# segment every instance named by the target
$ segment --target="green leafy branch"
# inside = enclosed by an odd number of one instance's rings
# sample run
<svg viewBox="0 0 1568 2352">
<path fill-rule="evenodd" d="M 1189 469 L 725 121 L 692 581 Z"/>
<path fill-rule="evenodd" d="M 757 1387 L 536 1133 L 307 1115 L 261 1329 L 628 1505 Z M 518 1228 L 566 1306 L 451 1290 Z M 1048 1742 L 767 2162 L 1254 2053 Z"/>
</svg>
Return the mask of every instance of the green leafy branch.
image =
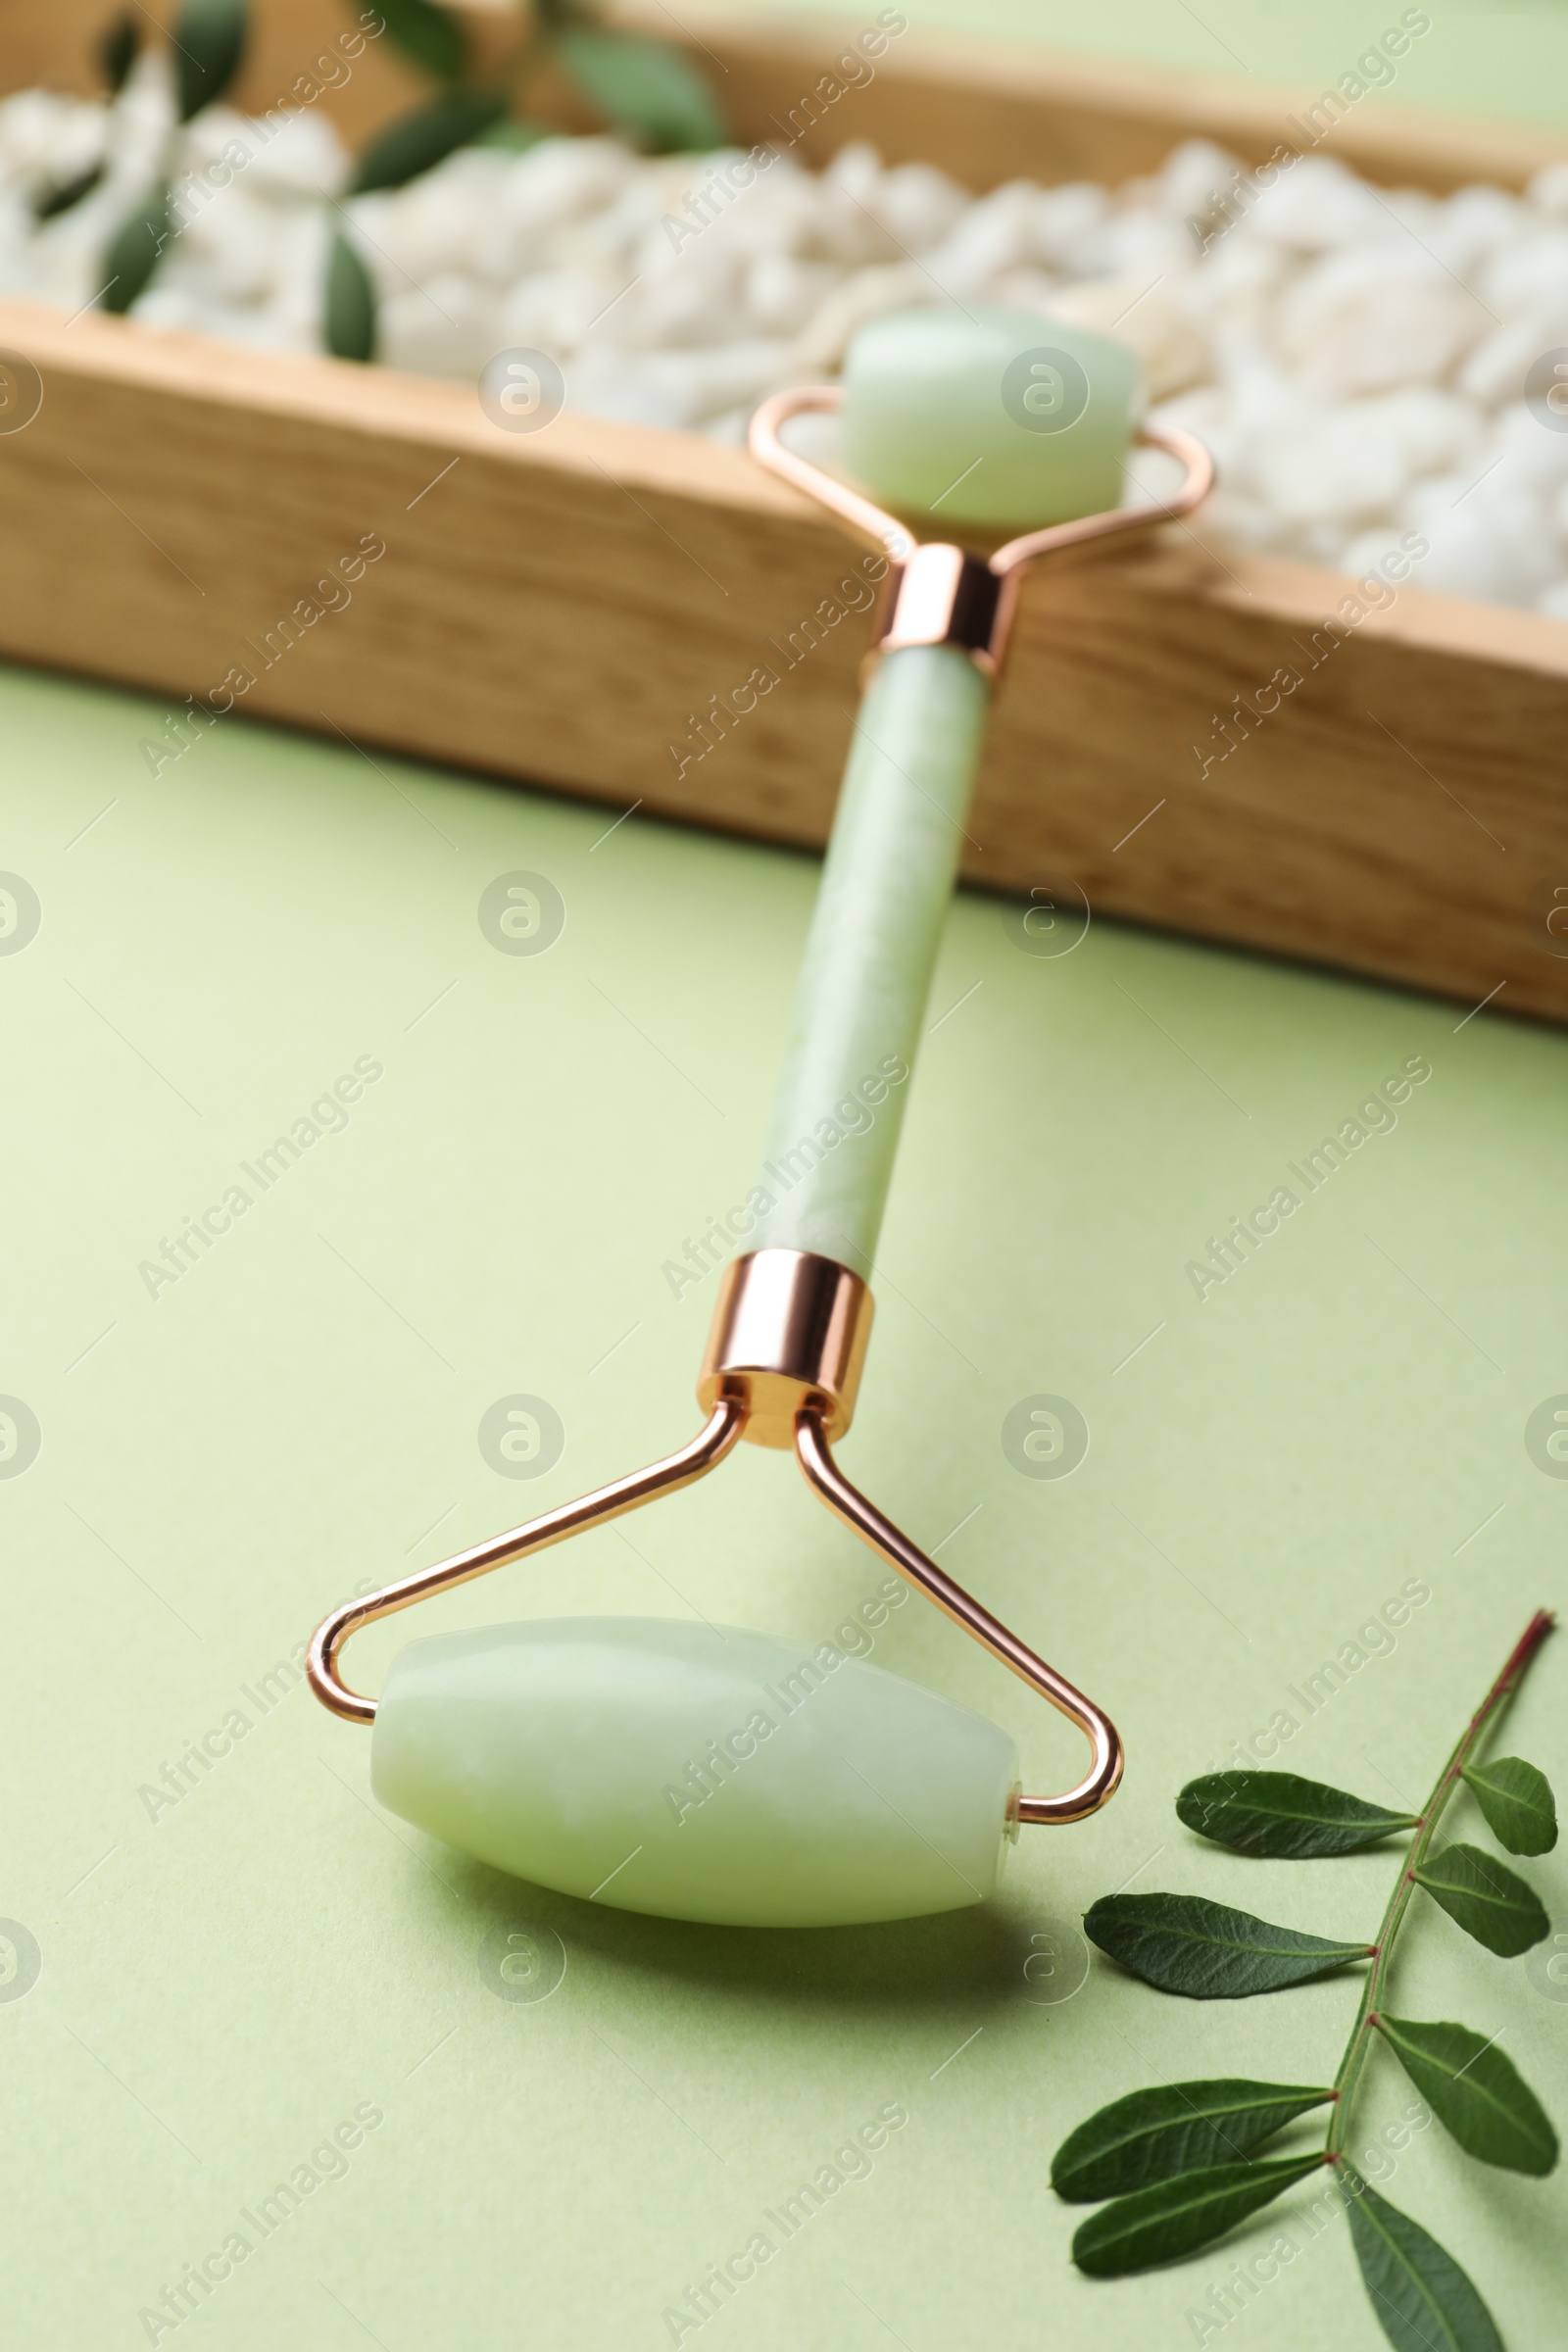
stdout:
<svg viewBox="0 0 1568 2352">
<path fill-rule="evenodd" d="M 382 127 L 360 154 L 345 193 L 348 197 L 403 187 L 464 148 L 480 144 L 522 151 L 550 133 L 525 112 L 524 97 L 541 72 L 554 69 L 622 138 L 648 152 L 705 151 L 723 144 L 726 126 L 707 82 L 681 50 L 665 42 L 602 24 L 590 0 L 541 0 L 519 14 L 519 36 L 508 54 L 481 66 L 461 14 L 432 0 L 374 0 L 368 10 L 351 1 L 359 26 L 370 25 L 438 86 L 435 94 Z M 145 292 L 180 224 L 173 187 L 186 126 L 204 110 L 227 96 L 243 63 L 250 32 L 250 0 L 182 0 L 170 31 L 177 115 L 153 184 L 116 230 L 106 254 L 101 308 L 122 314 Z M 322 330 L 324 347 L 334 356 L 368 362 L 377 352 L 377 303 L 373 281 L 340 209 L 328 255 Z M 140 53 L 141 36 L 134 12 L 114 17 L 97 41 L 98 64 L 111 105 L 120 98 Z M 87 198 L 106 177 L 103 156 L 69 181 L 40 188 L 33 201 L 35 220 L 52 220 Z"/>
<path fill-rule="evenodd" d="M 105 255 L 106 281 L 95 299 L 108 312 L 124 314 L 146 288 L 178 225 L 172 188 L 185 125 L 225 94 L 241 65 L 249 33 L 249 0 L 185 0 L 171 28 L 176 116 L 154 183 L 118 227 Z M 110 20 L 95 41 L 95 56 L 111 112 L 122 96 L 141 51 L 143 36 L 136 13 L 127 9 Z M 69 179 L 44 186 L 35 193 L 31 211 L 40 224 L 72 211 L 101 185 L 108 173 L 108 122 L 101 153 L 94 162 Z"/>
<path fill-rule="evenodd" d="M 468 145 L 489 145 L 523 151 L 549 133 L 526 114 L 525 95 L 540 73 L 554 66 L 627 142 L 650 152 L 703 151 L 723 144 L 725 124 L 706 81 L 679 50 L 664 42 L 603 25 L 586 0 L 538 0 L 513 51 L 483 72 L 476 66 L 463 19 L 434 0 L 373 0 L 384 33 L 409 61 L 435 78 L 440 93 L 384 126 L 362 153 L 348 189 L 349 196 L 401 187 Z M 329 251 L 322 338 L 332 356 L 368 363 L 377 351 L 377 308 L 374 282 L 347 226 L 340 220 Z"/>
<path fill-rule="evenodd" d="M 1086 1914 L 1087 1936 L 1114 1960 L 1160 1990 L 1200 1999 L 1249 1997 L 1370 1960 L 1354 2024 L 1331 2086 L 1269 2083 L 1231 2078 L 1183 2082 L 1132 2093 L 1093 2115 L 1064 2140 L 1053 2161 L 1053 2185 L 1063 2200 L 1102 2205 L 1074 2234 L 1073 2261 L 1092 2276 L 1119 2276 L 1196 2253 L 1323 2167 L 1333 2168 L 1373 2309 L 1396 2352 L 1502 2352 L 1496 2326 L 1465 2273 L 1427 2232 L 1364 2182 L 1346 2154 L 1352 2108 L 1375 2038 L 1381 2039 L 1458 2144 L 1479 2161 L 1539 2178 L 1556 2165 L 1558 2138 L 1534 2093 L 1498 2047 L 1464 2025 L 1396 2018 L 1383 2006 L 1389 1969 L 1419 1886 L 1471 1937 L 1501 1958 L 1517 1957 L 1546 1936 L 1550 1922 L 1534 1889 L 1492 1854 L 1466 1842 L 1436 1847 L 1439 1826 L 1460 1788 L 1468 1788 L 1494 1838 L 1512 1855 L 1542 1855 L 1557 1841 L 1553 1793 L 1538 1768 L 1516 1757 L 1482 1763 L 1479 1753 L 1554 1621 L 1538 1610 L 1459 1740 L 1419 1814 L 1399 1813 L 1292 1774 L 1234 1770 L 1192 1781 L 1176 1800 L 1179 1818 L 1201 1837 L 1249 1856 L 1308 1860 L 1358 1851 L 1402 1831 L 1415 1831 L 1374 1940 L 1354 1943 L 1302 1934 L 1197 1896 L 1162 1893 L 1106 1896 Z M 1302 2114 L 1326 2104 L 1332 2111 L 1321 2147 L 1258 2162 L 1253 2154 Z"/>
<path fill-rule="evenodd" d="M 125 86 L 140 50 L 140 28 L 135 16 L 128 11 L 110 21 L 96 43 L 96 61 L 109 104 L 112 108 Z M 31 208 L 35 221 L 41 224 L 73 210 L 102 183 L 108 171 L 107 154 L 101 149 L 97 159 L 66 180 L 47 182 L 34 192 Z"/>
</svg>

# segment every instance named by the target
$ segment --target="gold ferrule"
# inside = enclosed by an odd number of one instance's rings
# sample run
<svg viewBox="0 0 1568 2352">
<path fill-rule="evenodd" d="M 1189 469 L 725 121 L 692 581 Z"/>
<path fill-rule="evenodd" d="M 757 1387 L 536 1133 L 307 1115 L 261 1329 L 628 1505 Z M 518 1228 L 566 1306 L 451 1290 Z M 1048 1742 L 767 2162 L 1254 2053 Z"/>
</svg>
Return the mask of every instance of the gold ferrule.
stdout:
<svg viewBox="0 0 1568 2352">
<path fill-rule="evenodd" d="M 953 544 L 933 543 L 916 546 L 890 572 L 867 663 L 872 664 L 885 653 L 911 646 L 950 645 L 967 654 L 989 680 L 998 675 L 1004 646 L 1005 610 L 1012 600 L 1004 598 L 1004 582 L 985 561 Z"/>
<path fill-rule="evenodd" d="M 873 1299 L 862 1279 L 840 1262 L 806 1251 L 770 1247 L 730 1261 L 724 1269 L 697 1387 L 702 1409 L 711 1413 L 722 1396 L 742 1396 L 748 1409 L 743 1436 L 752 1443 L 786 1450 L 795 1444 L 797 1414 L 808 1404 L 822 1412 L 826 1436 L 836 1440 L 850 1428 L 873 1314 Z"/>
</svg>

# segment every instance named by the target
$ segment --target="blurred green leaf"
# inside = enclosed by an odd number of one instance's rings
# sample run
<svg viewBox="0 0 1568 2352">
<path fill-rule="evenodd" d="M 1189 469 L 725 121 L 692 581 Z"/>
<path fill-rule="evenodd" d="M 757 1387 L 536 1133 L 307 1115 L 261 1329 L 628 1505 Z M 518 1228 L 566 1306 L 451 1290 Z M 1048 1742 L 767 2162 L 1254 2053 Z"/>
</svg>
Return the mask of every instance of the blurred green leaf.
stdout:
<svg viewBox="0 0 1568 2352">
<path fill-rule="evenodd" d="M 1414 1877 L 1463 1930 L 1497 1955 L 1511 1958 L 1521 1954 L 1547 1936 L 1551 1923 L 1536 1892 L 1504 1864 L 1477 1847 L 1459 1843 L 1447 1846 L 1415 1870 Z"/>
<path fill-rule="evenodd" d="M 178 117 L 182 123 L 226 93 L 240 65 L 249 29 L 249 0 L 183 0 L 171 31 L 175 72 Z"/>
<path fill-rule="evenodd" d="M 560 134 L 547 126 L 508 117 L 498 121 L 471 142 L 475 146 L 520 153 L 529 150 L 543 140 Z"/>
<path fill-rule="evenodd" d="M 1466 2274 L 1431 2236 L 1363 2183 L 1348 2203 L 1351 2236 L 1373 2310 L 1396 2352 L 1504 2352 L 1502 2341 L 1488 2310 Z"/>
<path fill-rule="evenodd" d="M 1490 1828 L 1507 1851 L 1532 1857 L 1551 1850 L 1557 1841 L 1557 1823 L 1553 1793 L 1544 1774 L 1521 1758 L 1500 1758 L 1483 1766 L 1465 1767 L 1462 1777 L 1473 1793 Z"/>
<path fill-rule="evenodd" d="M 1080 2226 L 1072 2241 L 1073 2263 L 1093 2277 L 1114 2277 L 1177 2259 L 1222 2235 L 1325 2163 L 1321 2149 L 1306 2155 L 1258 2163 L 1231 2163 L 1185 2175 L 1113 2201 Z"/>
<path fill-rule="evenodd" d="M 374 0 L 374 13 L 380 18 L 383 33 L 411 60 L 443 80 L 458 81 L 468 66 L 466 33 L 460 20 L 432 0 Z"/>
<path fill-rule="evenodd" d="M 1163 1893 L 1102 1897 L 1085 1917 L 1085 1933 L 1102 1951 L 1157 1988 L 1195 1998 L 1239 1998 L 1312 1979 L 1369 1955 L 1368 1944 L 1333 1941 L 1273 1925 L 1246 1913 L 1197 1897 Z"/>
<path fill-rule="evenodd" d="M 102 78 L 111 97 L 119 96 L 128 78 L 140 50 L 142 36 L 140 24 L 134 11 L 126 10 L 110 20 L 99 34 L 97 45 L 97 59 Z"/>
<path fill-rule="evenodd" d="M 108 167 L 101 161 L 89 167 L 70 180 L 45 188 L 36 194 L 32 203 L 33 219 L 40 223 L 64 215 L 93 192 L 102 183 Z"/>
<path fill-rule="evenodd" d="M 706 81 L 680 51 L 662 41 L 569 24 L 555 36 L 554 53 L 582 92 L 631 143 L 655 152 L 710 150 L 725 143 L 725 122 Z"/>
<path fill-rule="evenodd" d="M 374 285 L 360 254 L 341 228 L 335 233 L 329 252 L 323 310 L 323 340 L 326 350 L 336 358 L 365 363 L 374 361 L 377 339 L 377 303 Z"/>
<path fill-rule="evenodd" d="M 151 190 L 141 206 L 125 219 L 112 240 L 103 264 L 108 282 L 98 301 L 106 312 L 124 315 L 145 289 L 173 231 L 172 196 L 167 183 L 160 183 Z"/>
<path fill-rule="evenodd" d="M 1478 2034 L 1453 2022 L 1425 2023 L 1393 2018 L 1382 2014 L 1374 2020 L 1410 2079 L 1460 2146 L 1483 2162 L 1534 2176 L 1547 2175 L 1557 2162 L 1558 2138 L 1539 2102 L 1502 2051 Z"/>
<path fill-rule="evenodd" d="M 361 159 L 349 193 L 399 187 L 431 169 L 458 150 L 476 141 L 507 114 L 507 98 L 496 92 L 455 91 L 394 122 L 373 138 Z"/>
<path fill-rule="evenodd" d="M 1175 1801 L 1181 1822 L 1206 1838 L 1245 1853 L 1275 1858 L 1314 1858 L 1354 1851 L 1414 1824 L 1416 1816 L 1392 1811 L 1333 1788 L 1290 1774 L 1239 1769 L 1205 1776 L 1186 1785 Z"/>
<path fill-rule="evenodd" d="M 1332 2098 L 1332 2089 L 1268 2083 L 1241 2079 L 1217 2079 L 1175 2083 L 1131 2093 L 1099 2111 L 1067 2136 L 1053 2158 L 1052 2184 L 1057 2195 L 1071 2202 L 1088 2202 L 1135 2191 L 1190 2171 L 1241 2159 L 1301 2113 Z"/>
</svg>

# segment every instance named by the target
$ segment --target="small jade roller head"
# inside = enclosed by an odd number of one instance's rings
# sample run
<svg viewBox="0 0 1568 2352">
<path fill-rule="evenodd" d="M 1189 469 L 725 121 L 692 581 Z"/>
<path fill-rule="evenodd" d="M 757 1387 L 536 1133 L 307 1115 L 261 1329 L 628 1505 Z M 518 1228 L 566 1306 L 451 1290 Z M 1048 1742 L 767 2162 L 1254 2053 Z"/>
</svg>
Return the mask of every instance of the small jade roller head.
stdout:
<svg viewBox="0 0 1568 2352">
<path fill-rule="evenodd" d="M 863 326 L 849 348 L 842 384 L 790 388 L 760 404 L 748 438 L 753 457 L 881 545 L 892 564 L 873 631 L 870 667 L 892 653 L 941 648 L 965 656 L 989 684 L 1002 672 L 1025 570 L 1131 541 L 1196 511 L 1213 483 L 1213 466 L 1201 444 L 1179 427 L 1144 420 L 1141 368 L 1132 350 L 1115 340 L 1029 312 L 949 306 L 890 316 Z M 1130 451 L 1148 444 L 1176 459 L 1181 471 L 1158 493 L 1124 504 Z M 783 437 L 790 420 L 812 412 L 839 416 L 837 455 L 826 469 Z M 989 555 L 963 543 L 970 531 L 994 549 Z"/>
<path fill-rule="evenodd" d="M 946 525 L 1019 529 L 1040 527 L 1117 508 L 1121 498 L 1124 459 L 1136 435 L 1141 406 L 1141 375 L 1137 357 L 1121 342 L 1029 313 L 990 308 L 918 310 L 863 326 L 850 347 L 844 371 L 843 457 L 849 470 L 871 494 L 903 512 L 934 515 Z"/>
</svg>

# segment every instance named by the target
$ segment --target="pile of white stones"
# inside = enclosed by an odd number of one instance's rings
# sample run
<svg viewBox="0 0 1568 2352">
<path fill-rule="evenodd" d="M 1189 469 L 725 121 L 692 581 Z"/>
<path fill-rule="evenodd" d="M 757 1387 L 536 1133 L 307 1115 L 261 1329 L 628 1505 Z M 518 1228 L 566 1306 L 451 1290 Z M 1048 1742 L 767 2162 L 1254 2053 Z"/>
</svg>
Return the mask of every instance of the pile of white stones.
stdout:
<svg viewBox="0 0 1568 2352">
<path fill-rule="evenodd" d="M 1446 198 L 1371 187 L 1323 152 L 1305 155 L 1262 189 L 1207 143 L 1182 145 L 1157 176 L 1122 186 L 1007 184 L 979 199 L 928 166 L 884 167 L 871 147 L 850 143 L 820 174 L 781 152 L 647 160 L 610 137 L 552 138 L 521 154 L 470 148 L 405 189 L 337 202 L 350 163 L 318 112 L 260 124 L 214 107 L 176 139 L 180 226 L 134 317 L 288 351 L 319 349 L 321 291 L 330 233 L 347 219 L 380 290 L 382 359 L 398 368 L 472 381 L 499 351 L 541 349 L 562 367 L 572 408 L 736 440 L 764 392 L 830 374 L 865 319 L 924 303 L 1001 303 L 1116 332 L 1142 353 L 1153 412 L 1200 431 L 1218 458 L 1223 483 L 1206 526 L 1217 541 L 1363 572 L 1411 532 L 1430 544 L 1414 576 L 1426 588 L 1568 616 L 1568 392 L 1543 399 L 1539 364 L 1568 350 L 1568 165 L 1543 172 L 1523 196 L 1476 185 Z M 78 310 L 100 291 L 109 237 L 171 156 L 170 103 L 159 61 L 147 59 L 116 110 L 36 90 L 0 102 L 0 289 Z M 108 176 L 86 201 L 40 224 L 35 198 L 107 154 Z"/>
</svg>

